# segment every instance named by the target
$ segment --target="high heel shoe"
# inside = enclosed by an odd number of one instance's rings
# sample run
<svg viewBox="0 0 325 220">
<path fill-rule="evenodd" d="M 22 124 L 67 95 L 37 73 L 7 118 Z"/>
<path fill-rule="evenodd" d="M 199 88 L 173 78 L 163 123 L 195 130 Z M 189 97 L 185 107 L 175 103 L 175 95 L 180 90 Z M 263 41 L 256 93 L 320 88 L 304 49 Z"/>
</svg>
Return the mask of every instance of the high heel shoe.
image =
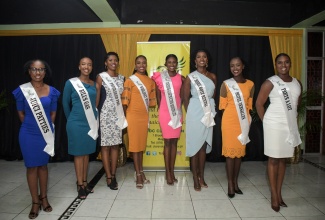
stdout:
<svg viewBox="0 0 325 220">
<path fill-rule="evenodd" d="M 111 180 L 109 184 L 108 182 L 107 185 L 111 190 L 117 190 L 118 189 L 118 185 L 116 180 L 115 175 L 112 175 L 112 177 L 108 177 L 106 178 Z"/>
<path fill-rule="evenodd" d="M 141 189 L 143 188 L 143 183 L 137 183 L 137 177 L 141 178 L 139 177 L 141 177 L 142 180 L 142 174 L 141 173 L 137 174 L 135 172 L 135 177 L 136 181 L 135 179 L 136 184 L 136 188 Z"/>
<path fill-rule="evenodd" d="M 203 181 L 201 184 L 201 179 L 199 178 L 198 177 L 201 188 L 208 188 L 208 186 L 204 180 Z"/>
<path fill-rule="evenodd" d="M 273 201 L 273 199 L 271 196 L 271 207 L 275 212 L 279 212 L 280 208 L 280 205 L 278 204 L 274 205 L 272 201 Z"/>
<path fill-rule="evenodd" d="M 95 193 L 94 192 L 93 188 L 89 187 L 89 185 L 87 181 L 88 180 L 83 180 L 83 183 L 87 183 L 85 184 L 87 185 L 83 184 L 85 185 L 85 190 L 87 194 L 91 193 Z"/>
<path fill-rule="evenodd" d="M 82 183 L 81 185 L 77 185 L 78 197 L 78 198 L 82 200 L 86 199 L 87 196 L 84 185 Z"/>
<path fill-rule="evenodd" d="M 143 170 L 141 171 L 140 172 L 141 176 L 142 174 L 143 183 L 146 184 L 150 184 L 150 180 L 146 179 L 145 175 Z"/>
<path fill-rule="evenodd" d="M 41 201 L 40 204 L 43 208 L 43 211 L 47 212 L 51 212 L 53 210 L 50 204 L 48 202 L 48 204 L 45 208 L 43 203 L 44 201 L 42 200 L 47 200 L 47 196 L 41 197 L 41 195 L 39 195 L 39 200 Z"/>
<path fill-rule="evenodd" d="M 279 206 L 284 207 L 288 207 L 286 203 L 283 202 L 285 201 L 281 201 L 279 204 Z"/>
<path fill-rule="evenodd" d="M 167 185 L 174 185 L 174 182 L 172 178 L 169 180 L 168 181 L 167 173 L 167 171 L 165 177 Z"/>
<path fill-rule="evenodd" d="M 243 193 L 238 187 L 238 190 L 234 189 L 236 190 L 234 190 L 236 194 L 243 194 Z"/>
<path fill-rule="evenodd" d="M 41 209 L 41 204 L 38 202 L 32 202 L 32 208 L 28 216 L 30 220 L 31 219 L 34 219 L 38 217 L 39 213 L 39 212 Z M 34 205 L 38 205 L 39 207 L 38 208 L 38 212 L 33 212 L 32 209 L 33 211 L 33 207 Z"/>
</svg>

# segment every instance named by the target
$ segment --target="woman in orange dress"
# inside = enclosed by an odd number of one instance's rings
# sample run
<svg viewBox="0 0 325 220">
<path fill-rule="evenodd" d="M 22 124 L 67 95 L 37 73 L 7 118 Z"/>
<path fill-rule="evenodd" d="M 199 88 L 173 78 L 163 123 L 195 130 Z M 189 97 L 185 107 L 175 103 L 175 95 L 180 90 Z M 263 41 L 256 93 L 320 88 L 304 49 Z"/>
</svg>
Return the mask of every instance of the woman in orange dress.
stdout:
<svg viewBox="0 0 325 220">
<path fill-rule="evenodd" d="M 252 108 L 252 103 L 254 92 L 254 82 L 244 78 L 243 74 L 244 65 L 242 59 L 238 57 L 233 57 L 230 62 L 230 70 L 233 76 L 233 78 L 224 81 L 221 86 L 220 91 L 219 109 L 223 111 L 221 131 L 222 129 L 222 155 L 226 157 L 226 168 L 228 183 L 228 197 L 233 198 L 237 194 L 243 194 L 238 185 L 238 179 L 241 163 L 241 158 L 245 156 L 245 151 L 246 145 L 249 141 L 248 135 L 251 119 L 249 112 Z"/>
<path fill-rule="evenodd" d="M 122 94 L 122 102 L 124 110 L 128 124 L 127 130 L 129 139 L 129 152 L 132 152 L 134 162 L 136 186 L 138 189 L 142 189 L 144 184 L 150 183 L 150 181 L 146 179 L 145 175 L 143 171 L 143 153 L 146 149 L 149 120 L 149 107 L 156 107 L 156 99 L 155 82 L 149 78 L 146 70 L 147 66 L 147 60 L 145 56 L 140 55 L 135 58 L 135 68 L 132 76 L 127 79 L 124 84 L 124 90 Z"/>
</svg>

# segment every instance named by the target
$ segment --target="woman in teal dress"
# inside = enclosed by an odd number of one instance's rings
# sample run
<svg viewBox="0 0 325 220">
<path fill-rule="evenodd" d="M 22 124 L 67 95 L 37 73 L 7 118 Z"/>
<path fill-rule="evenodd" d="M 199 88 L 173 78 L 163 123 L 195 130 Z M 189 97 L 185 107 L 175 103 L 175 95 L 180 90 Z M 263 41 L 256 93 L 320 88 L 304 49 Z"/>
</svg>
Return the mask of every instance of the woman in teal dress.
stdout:
<svg viewBox="0 0 325 220">
<path fill-rule="evenodd" d="M 97 113 L 95 105 L 96 99 L 96 83 L 90 79 L 89 76 L 92 70 L 92 59 L 85 57 L 81 59 L 79 64 L 80 76 L 66 81 L 63 94 L 63 107 L 67 122 L 66 127 L 68 138 L 68 153 L 74 156 L 74 162 L 77 180 L 78 197 L 81 199 L 85 199 L 88 193 L 92 193 L 93 191 L 88 185 L 87 180 L 87 176 L 89 160 L 89 154 L 95 153 L 96 147 L 96 139 L 98 134 L 98 130 L 94 129 L 92 138 L 89 134 L 91 128 L 84 108 L 85 104 L 89 109 L 91 105 L 87 105 L 87 101 L 81 102 L 81 97 L 83 99 L 87 96 L 83 93 L 78 94 L 71 80 L 75 80 L 80 83 L 80 81 L 88 94 L 95 119 L 97 119 Z M 83 88 L 79 84 L 79 88 Z M 96 123 L 96 128 L 97 128 L 97 121 Z"/>
<path fill-rule="evenodd" d="M 191 169 L 193 176 L 194 188 L 196 191 L 200 191 L 202 187 L 207 188 L 208 186 L 204 179 L 204 172 L 206 153 L 210 153 L 212 149 L 212 139 L 215 111 L 215 104 L 214 99 L 216 92 L 215 88 L 216 82 L 216 76 L 214 73 L 210 73 L 207 69 L 208 65 L 208 51 L 201 49 L 196 51 L 195 55 L 193 59 L 195 64 L 196 70 L 188 75 L 183 83 L 182 94 L 184 106 L 187 113 L 186 118 L 186 156 L 190 156 Z M 200 96 L 197 89 L 197 85 L 200 90 L 201 91 L 205 90 L 206 97 Z M 201 107 L 204 103 L 205 108 Z M 200 100 L 203 97 L 203 101 Z"/>
</svg>

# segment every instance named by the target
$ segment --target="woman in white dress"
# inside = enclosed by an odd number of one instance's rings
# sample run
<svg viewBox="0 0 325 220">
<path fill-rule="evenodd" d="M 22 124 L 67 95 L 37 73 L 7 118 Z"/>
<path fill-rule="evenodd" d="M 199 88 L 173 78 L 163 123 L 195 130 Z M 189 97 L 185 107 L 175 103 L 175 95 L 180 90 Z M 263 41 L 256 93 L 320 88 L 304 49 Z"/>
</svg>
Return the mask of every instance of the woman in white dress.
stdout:
<svg viewBox="0 0 325 220">
<path fill-rule="evenodd" d="M 269 157 L 267 170 L 270 184 L 271 194 L 271 206 L 273 210 L 277 212 L 280 210 L 280 206 L 287 207 L 283 200 L 281 193 L 281 190 L 286 168 L 286 158 L 293 157 L 294 148 L 301 143 L 297 122 L 297 108 L 301 100 L 301 96 L 302 86 L 300 81 L 290 76 L 289 71 L 291 67 L 291 59 L 287 54 L 281 53 L 275 57 L 275 65 L 277 74 L 267 79 L 262 85 L 257 98 L 256 107 L 259 117 L 263 121 L 264 139 L 264 154 Z M 270 103 L 266 111 L 264 105 L 269 97 Z"/>
</svg>

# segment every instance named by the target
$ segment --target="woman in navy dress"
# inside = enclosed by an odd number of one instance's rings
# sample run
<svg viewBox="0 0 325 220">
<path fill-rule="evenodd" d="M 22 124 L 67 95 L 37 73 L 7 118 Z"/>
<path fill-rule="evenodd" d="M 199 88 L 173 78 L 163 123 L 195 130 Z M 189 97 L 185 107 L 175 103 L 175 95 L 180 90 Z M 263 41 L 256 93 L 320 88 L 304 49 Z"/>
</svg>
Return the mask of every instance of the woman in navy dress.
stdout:
<svg viewBox="0 0 325 220">
<path fill-rule="evenodd" d="M 89 154 L 95 153 L 96 147 L 96 140 L 89 136 L 90 127 L 87 120 L 83 105 L 81 101 L 78 93 L 73 86 L 70 80 L 67 80 L 64 89 L 62 102 L 65 115 L 67 119 L 67 123 L 66 127 L 68 138 L 68 153 L 74 156 L 74 162 L 77 180 L 77 185 L 78 197 L 81 199 L 85 199 L 88 193 L 92 193 L 93 191 L 88 185 L 87 178 L 89 159 Z M 91 58 L 85 57 L 80 60 L 79 66 L 80 74 L 78 78 L 82 83 L 88 93 L 95 118 L 97 118 L 97 113 L 95 105 L 96 97 L 96 83 L 92 80 L 89 77 L 93 67 Z"/>
<path fill-rule="evenodd" d="M 47 165 L 49 160 L 49 155 L 44 150 L 45 146 L 47 145 L 32 111 L 25 97 L 21 87 L 19 87 L 12 92 L 16 100 L 17 109 L 19 118 L 22 124 L 21 125 L 19 133 L 19 142 L 27 172 L 27 180 L 31 196 L 32 196 L 32 207 L 28 217 L 31 219 L 35 219 L 38 215 L 41 206 L 45 212 L 51 212 L 52 208 L 49 203 L 47 197 L 48 171 Z M 39 60 L 30 60 L 24 66 L 24 72 L 30 77 L 30 84 L 34 89 L 42 105 L 52 132 L 54 132 L 54 123 L 56 115 L 57 105 L 57 101 L 60 95 L 59 91 L 45 83 L 46 79 L 51 75 L 51 70 L 49 66 L 45 61 Z"/>
</svg>

